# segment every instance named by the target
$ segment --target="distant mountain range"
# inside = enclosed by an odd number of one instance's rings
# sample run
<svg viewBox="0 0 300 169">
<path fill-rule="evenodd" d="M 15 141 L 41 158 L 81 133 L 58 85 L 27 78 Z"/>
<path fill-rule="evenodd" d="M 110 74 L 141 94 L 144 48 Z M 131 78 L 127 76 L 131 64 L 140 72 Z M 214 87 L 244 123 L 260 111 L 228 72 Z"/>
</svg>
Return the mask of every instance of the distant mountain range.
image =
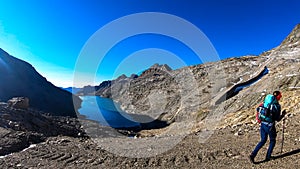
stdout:
<svg viewBox="0 0 300 169">
<path fill-rule="evenodd" d="M 37 109 L 43 111 L 52 115 L 65 116 L 69 116 L 73 117 L 77 116 L 76 111 L 80 106 L 81 102 L 80 98 L 62 89 L 55 86 L 42 76 L 28 63 L 12 56 L 0 48 L 0 101 L 5 102 L 14 97 L 25 97 L 29 98 L 29 103 L 31 108 Z"/>
<path fill-rule="evenodd" d="M 61 87 L 61 89 L 65 90 L 73 94 L 77 94 L 81 89 L 82 91 L 82 88 L 70 87 L 65 88 Z"/>
</svg>

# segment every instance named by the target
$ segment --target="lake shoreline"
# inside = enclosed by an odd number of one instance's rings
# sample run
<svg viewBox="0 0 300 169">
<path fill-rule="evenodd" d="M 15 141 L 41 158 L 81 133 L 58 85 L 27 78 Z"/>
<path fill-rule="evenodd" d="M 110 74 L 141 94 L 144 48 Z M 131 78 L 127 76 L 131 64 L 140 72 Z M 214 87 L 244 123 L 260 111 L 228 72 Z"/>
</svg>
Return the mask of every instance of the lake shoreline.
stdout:
<svg viewBox="0 0 300 169">
<path fill-rule="evenodd" d="M 121 109 L 117 103 L 112 100 L 108 98 L 104 98 L 99 96 L 81 96 L 79 97 L 83 100 L 81 108 L 78 111 L 79 115 L 81 115 L 86 119 L 95 121 L 101 124 L 101 125 L 124 130 L 124 129 L 129 130 L 140 128 L 140 124 L 132 119 L 131 115 L 121 110 Z"/>
</svg>

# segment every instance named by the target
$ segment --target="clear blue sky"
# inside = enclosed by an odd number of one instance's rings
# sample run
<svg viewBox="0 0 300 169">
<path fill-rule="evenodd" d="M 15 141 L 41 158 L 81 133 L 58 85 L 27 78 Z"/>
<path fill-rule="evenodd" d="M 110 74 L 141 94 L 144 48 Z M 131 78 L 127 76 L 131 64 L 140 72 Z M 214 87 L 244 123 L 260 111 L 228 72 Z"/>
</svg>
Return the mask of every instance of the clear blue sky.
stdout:
<svg viewBox="0 0 300 169">
<path fill-rule="evenodd" d="M 221 59 L 252 54 L 257 55 L 278 45 L 290 32 L 295 25 L 300 22 L 300 1 L 296 0 L 0 0 L 0 47 L 12 55 L 30 63 L 44 76 L 55 85 L 66 87 L 72 85 L 73 72 L 79 55 L 89 38 L 98 30 L 116 19 L 132 14 L 144 12 L 160 12 L 177 16 L 197 26 L 208 38 L 216 50 Z M 152 34 L 142 34 L 127 38 L 115 45 L 107 54 L 101 63 L 96 76 L 97 82 L 115 77 L 122 73 L 129 75 L 141 71 L 156 62 L 168 62 L 174 69 L 184 65 L 192 65 L 202 63 L 188 47 L 175 39 L 164 36 Z M 150 48 L 154 58 L 141 59 L 139 64 L 131 65 L 131 58 L 142 57 Z M 182 60 L 171 59 L 174 55 L 179 56 Z M 122 67 L 115 70 L 122 63 Z"/>
</svg>

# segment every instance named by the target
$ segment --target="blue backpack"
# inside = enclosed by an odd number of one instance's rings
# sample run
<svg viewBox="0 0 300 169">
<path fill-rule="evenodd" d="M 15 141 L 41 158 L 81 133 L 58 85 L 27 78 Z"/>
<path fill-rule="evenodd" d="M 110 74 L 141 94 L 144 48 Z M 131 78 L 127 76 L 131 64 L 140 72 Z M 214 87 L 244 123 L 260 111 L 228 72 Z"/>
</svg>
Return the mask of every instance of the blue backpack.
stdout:
<svg viewBox="0 0 300 169">
<path fill-rule="evenodd" d="M 270 94 L 268 94 L 265 98 L 263 104 L 260 105 L 257 109 L 258 115 L 258 119 L 262 121 L 271 123 L 275 120 L 273 120 L 273 116 L 272 112 L 273 108 L 274 105 L 273 105 L 276 101 L 276 99 L 274 95 Z"/>
</svg>

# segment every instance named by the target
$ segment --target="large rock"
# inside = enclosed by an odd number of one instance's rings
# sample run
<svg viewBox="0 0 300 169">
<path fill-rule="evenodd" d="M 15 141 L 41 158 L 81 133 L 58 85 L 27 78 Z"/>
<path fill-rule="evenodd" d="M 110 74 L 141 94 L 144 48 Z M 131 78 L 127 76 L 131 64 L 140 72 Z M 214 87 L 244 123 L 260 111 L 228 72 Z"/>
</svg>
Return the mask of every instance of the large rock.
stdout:
<svg viewBox="0 0 300 169">
<path fill-rule="evenodd" d="M 29 99 L 25 97 L 15 97 L 9 100 L 8 101 L 8 105 L 11 107 L 22 109 L 28 109 L 29 107 Z"/>
<path fill-rule="evenodd" d="M 81 129 L 81 125 L 77 118 L 66 117 L 58 116 L 50 116 L 44 113 L 30 109 L 25 110 L 23 109 L 10 109 L 8 103 L 4 103 L 0 102 L 0 156 L 9 154 L 10 153 L 22 150 L 32 144 L 39 143 L 43 141 L 48 137 L 60 135 L 64 135 L 68 136 L 77 137 L 85 136 L 84 132 Z M 19 103 L 28 100 L 25 98 L 15 98 L 10 100 L 11 104 L 17 103 L 16 105 Z"/>
</svg>

